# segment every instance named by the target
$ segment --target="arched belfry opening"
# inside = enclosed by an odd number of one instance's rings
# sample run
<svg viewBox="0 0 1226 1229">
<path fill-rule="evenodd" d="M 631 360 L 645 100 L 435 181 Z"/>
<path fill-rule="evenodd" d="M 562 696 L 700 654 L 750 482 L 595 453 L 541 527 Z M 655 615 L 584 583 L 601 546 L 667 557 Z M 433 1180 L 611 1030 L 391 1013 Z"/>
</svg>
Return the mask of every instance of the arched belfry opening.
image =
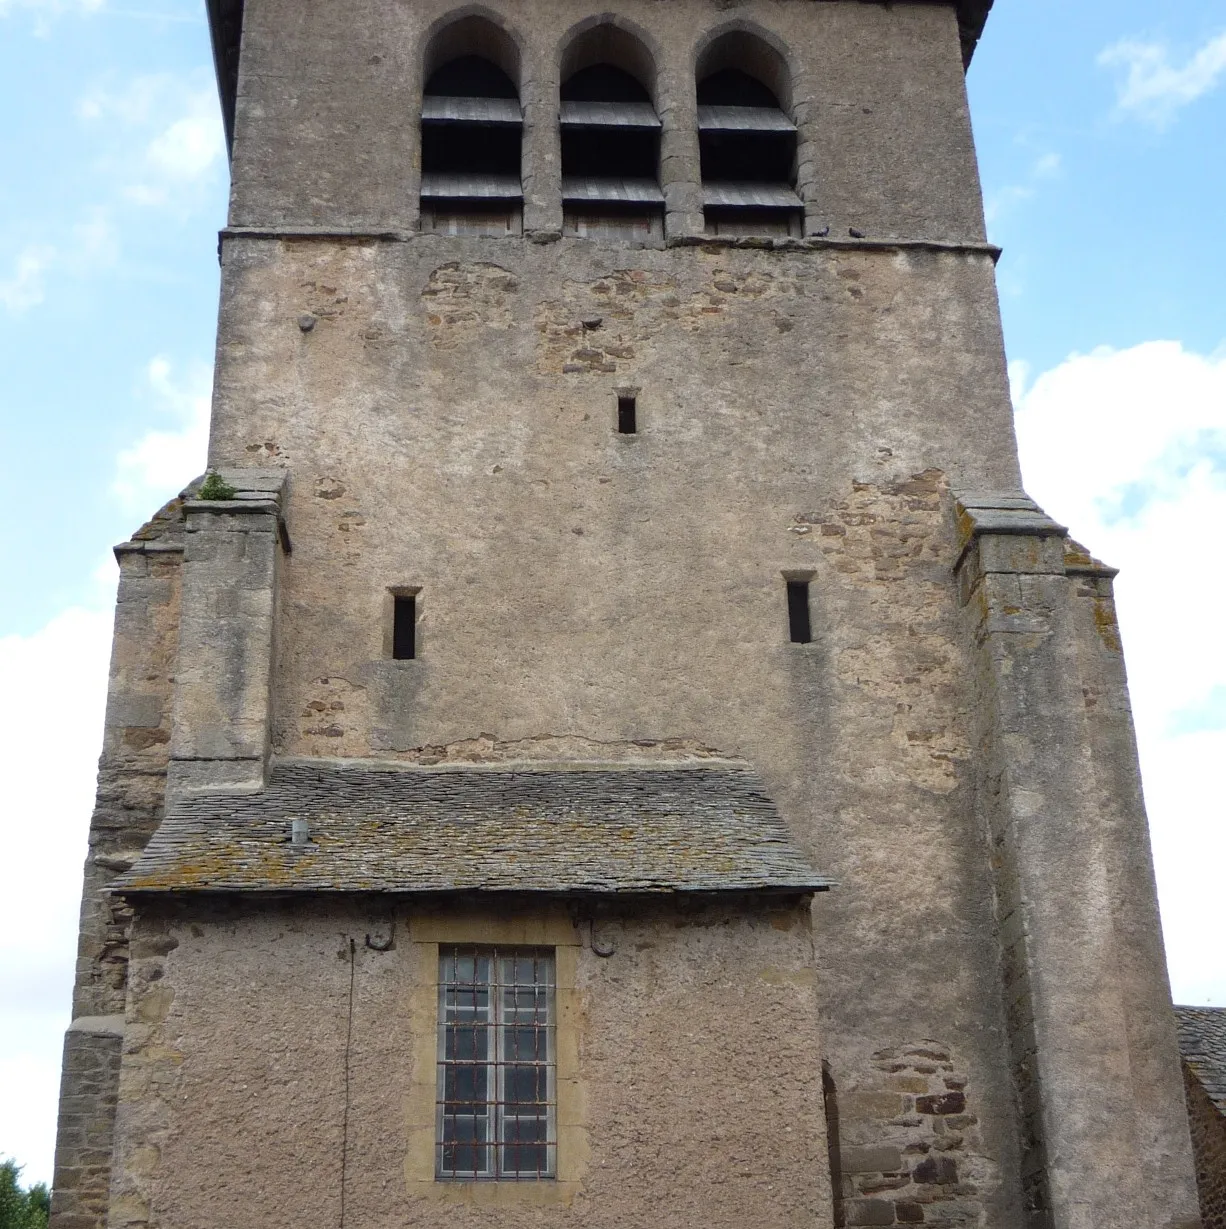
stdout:
<svg viewBox="0 0 1226 1229">
<path fill-rule="evenodd" d="M 705 225 L 708 233 L 738 235 L 764 234 L 801 235 L 804 205 L 796 191 L 797 130 L 790 116 L 790 78 L 781 55 L 762 40 L 746 32 L 734 31 L 715 39 L 700 57 L 696 71 L 699 137 Z"/>
<path fill-rule="evenodd" d="M 421 229 L 451 234 L 504 235 L 522 230 L 522 185 L 521 176 L 522 114 L 517 83 L 519 64 L 518 50 L 505 31 L 480 17 L 469 17 L 449 25 L 432 40 L 426 57 L 421 126 Z"/>
<path fill-rule="evenodd" d="M 653 102 L 656 69 L 649 53 L 630 33 L 612 25 L 600 25 L 575 37 L 563 57 L 560 112 L 564 230 L 581 237 L 639 240 L 663 236 L 663 197 L 659 182 L 659 150 L 661 123 Z"/>
</svg>

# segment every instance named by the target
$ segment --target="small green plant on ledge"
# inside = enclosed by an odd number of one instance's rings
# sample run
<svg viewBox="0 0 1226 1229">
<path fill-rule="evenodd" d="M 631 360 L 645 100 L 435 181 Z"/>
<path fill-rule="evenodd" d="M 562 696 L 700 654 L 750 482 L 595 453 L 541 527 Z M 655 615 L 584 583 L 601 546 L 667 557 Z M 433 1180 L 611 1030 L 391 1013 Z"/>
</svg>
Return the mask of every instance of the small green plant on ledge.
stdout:
<svg viewBox="0 0 1226 1229">
<path fill-rule="evenodd" d="M 237 489 L 223 480 L 215 471 L 209 470 L 197 494 L 197 498 L 203 500 L 233 500 L 237 494 Z"/>
</svg>

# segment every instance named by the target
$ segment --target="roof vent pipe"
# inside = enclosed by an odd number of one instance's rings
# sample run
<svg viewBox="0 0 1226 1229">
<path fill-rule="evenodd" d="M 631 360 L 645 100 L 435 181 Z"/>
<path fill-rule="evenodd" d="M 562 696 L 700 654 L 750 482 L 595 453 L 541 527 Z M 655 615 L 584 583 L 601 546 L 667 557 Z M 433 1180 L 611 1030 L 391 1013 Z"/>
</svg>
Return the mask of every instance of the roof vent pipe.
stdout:
<svg viewBox="0 0 1226 1229">
<path fill-rule="evenodd" d="M 294 817 L 291 821 L 291 845 L 300 847 L 308 845 L 310 839 L 310 829 L 307 820 Z"/>
</svg>

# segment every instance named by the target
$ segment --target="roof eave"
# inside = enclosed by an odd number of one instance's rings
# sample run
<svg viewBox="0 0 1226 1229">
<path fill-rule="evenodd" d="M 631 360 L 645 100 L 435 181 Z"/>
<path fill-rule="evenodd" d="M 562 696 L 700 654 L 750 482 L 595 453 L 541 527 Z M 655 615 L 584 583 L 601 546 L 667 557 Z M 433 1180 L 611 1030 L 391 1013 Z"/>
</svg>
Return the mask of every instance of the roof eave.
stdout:
<svg viewBox="0 0 1226 1229">
<path fill-rule="evenodd" d="M 957 11 L 964 68 L 968 68 L 979 40 L 982 34 L 994 0 L 957 0 Z"/>
<path fill-rule="evenodd" d="M 244 0 L 206 0 L 206 5 L 218 92 L 228 153 L 232 154 L 243 15 Z"/>
</svg>

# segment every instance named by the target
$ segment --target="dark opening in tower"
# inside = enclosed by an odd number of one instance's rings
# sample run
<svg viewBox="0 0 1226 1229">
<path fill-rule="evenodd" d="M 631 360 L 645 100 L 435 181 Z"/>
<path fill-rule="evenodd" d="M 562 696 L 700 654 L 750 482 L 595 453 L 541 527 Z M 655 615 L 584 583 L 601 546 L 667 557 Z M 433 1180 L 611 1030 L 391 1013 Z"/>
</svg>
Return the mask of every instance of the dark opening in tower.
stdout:
<svg viewBox="0 0 1226 1229">
<path fill-rule="evenodd" d="M 522 143 L 522 116 L 515 83 L 505 70 L 484 55 L 464 54 L 448 59 L 428 75 L 422 101 L 421 192 L 421 229 L 451 234 L 500 235 L 519 233 L 522 227 L 521 149 Z"/>
<path fill-rule="evenodd" d="M 699 137 L 705 222 L 708 233 L 738 235 L 801 235 L 803 220 L 802 203 L 796 189 L 797 129 L 782 107 L 777 89 L 786 86 L 786 73 L 776 53 L 746 35 L 732 34 L 715 41 L 700 60 L 697 93 Z M 759 71 L 750 73 L 736 61 L 741 61 Z M 763 78 L 773 79 L 774 89 Z"/>
<path fill-rule="evenodd" d="M 655 79 L 647 55 L 625 32 L 612 27 L 599 27 L 576 40 L 563 65 L 575 69 L 565 76 L 560 92 L 560 112 L 564 230 L 576 236 L 631 241 L 663 236 L 663 197 L 658 178 L 660 123 L 648 91 L 639 76 L 601 56 L 602 52 L 620 53 L 617 58 L 640 64 Z"/>
</svg>

